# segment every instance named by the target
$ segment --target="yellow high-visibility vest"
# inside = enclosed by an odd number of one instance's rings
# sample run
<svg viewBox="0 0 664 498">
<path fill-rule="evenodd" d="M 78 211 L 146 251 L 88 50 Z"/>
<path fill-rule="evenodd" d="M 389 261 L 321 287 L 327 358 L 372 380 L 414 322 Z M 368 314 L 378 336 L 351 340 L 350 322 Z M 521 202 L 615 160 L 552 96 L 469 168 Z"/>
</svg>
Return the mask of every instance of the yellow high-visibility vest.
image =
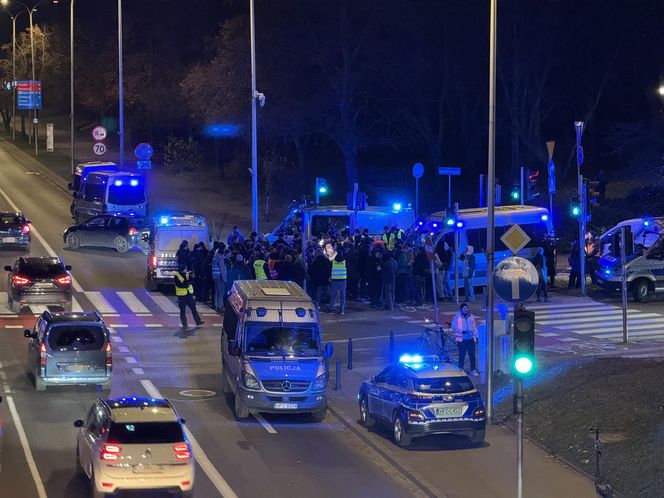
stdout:
<svg viewBox="0 0 664 498">
<path fill-rule="evenodd" d="M 257 280 L 267 280 L 267 276 L 265 272 L 264 267 L 265 261 L 261 259 L 256 259 L 253 264 L 253 267 L 256 277 Z"/>
<path fill-rule="evenodd" d="M 394 249 L 396 240 L 396 236 L 393 232 L 388 234 L 383 234 L 381 238 L 385 244 L 388 250 L 392 251 Z"/>
<path fill-rule="evenodd" d="M 331 280 L 346 280 L 347 276 L 346 261 L 344 260 L 340 262 L 334 261 L 332 263 Z"/>
<path fill-rule="evenodd" d="M 175 292 L 176 290 L 176 296 L 186 296 L 189 292 L 189 294 L 193 294 L 194 292 L 192 283 L 187 286 L 183 287 L 176 285 Z M 187 275 L 186 279 L 179 274 L 180 273 L 176 271 L 175 276 L 181 284 L 189 280 Z"/>
</svg>

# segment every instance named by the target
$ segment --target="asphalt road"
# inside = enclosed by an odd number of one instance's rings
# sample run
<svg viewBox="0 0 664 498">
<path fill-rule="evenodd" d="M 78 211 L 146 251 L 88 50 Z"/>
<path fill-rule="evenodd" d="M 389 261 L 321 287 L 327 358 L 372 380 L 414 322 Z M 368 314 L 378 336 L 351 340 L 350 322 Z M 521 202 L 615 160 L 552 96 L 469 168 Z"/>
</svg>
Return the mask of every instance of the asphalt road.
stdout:
<svg viewBox="0 0 664 498">
<path fill-rule="evenodd" d="M 398 331 L 398 341 L 408 341 L 417 330 L 416 323 L 427 310 L 405 310 L 401 316 L 369 310 L 355 303 L 342 320 L 326 315 L 323 323 L 325 340 L 334 342 L 339 356 L 345 360 L 344 344 L 348 336 L 355 339 L 355 370 L 343 372 L 343 388 L 331 393 L 330 412 L 321 424 L 306 416 L 264 416 L 237 422 L 232 415 L 232 401 L 221 395 L 219 351 L 220 318 L 208 313 L 205 325 L 191 335 L 183 335 L 172 312 L 164 304 L 163 296 L 151 297 L 144 294 L 145 255 L 138 253 L 120 255 L 104 250 L 71 251 L 63 249 L 62 232 L 70 222 L 69 197 L 61 182 L 21 153 L 6 152 L 12 146 L 0 142 L 0 210 L 17 206 L 29 216 L 33 226 L 32 254 L 45 255 L 53 252 L 64 257 L 80 287 L 75 295 L 84 310 L 91 304 L 90 293 L 100 293 L 115 309 L 104 318 L 113 327 L 114 371 L 112 395 L 162 395 L 173 401 L 193 437 L 197 460 L 196 497 L 278 497 L 285 496 L 358 497 L 452 496 L 457 497 L 511 497 L 515 495 L 514 435 L 500 428 L 491 427 L 484 447 L 473 448 L 460 438 L 445 437 L 418 441 L 408 451 L 392 445 L 385 430 L 367 431 L 358 424 L 355 396 L 358 383 L 385 363 L 386 335 L 391 328 Z M 35 321 L 31 314 L 0 317 L 0 380 L 4 401 L 0 406 L 0 419 L 5 430 L 0 479 L 0 497 L 88 497 L 87 482 L 75 472 L 75 432 L 72 421 L 83 416 L 98 394 L 94 389 L 62 388 L 37 393 L 26 373 L 26 344 L 21 330 Z M 589 480 L 527 443 L 526 497 L 594 496 Z M 150 312 L 131 313 L 116 292 L 135 293 Z M 11 264 L 20 253 L 13 251 L 1 251 L 0 265 Z M 6 280 L 1 278 L 0 292 L 6 292 Z"/>
</svg>

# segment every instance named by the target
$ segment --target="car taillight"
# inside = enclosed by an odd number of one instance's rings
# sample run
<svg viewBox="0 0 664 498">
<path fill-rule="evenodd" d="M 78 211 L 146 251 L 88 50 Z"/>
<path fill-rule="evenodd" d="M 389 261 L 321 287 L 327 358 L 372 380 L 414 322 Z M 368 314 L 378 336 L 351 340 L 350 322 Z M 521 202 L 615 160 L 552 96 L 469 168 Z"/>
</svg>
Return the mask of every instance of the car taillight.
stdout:
<svg viewBox="0 0 664 498">
<path fill-rule="evenodd" d="M 186 460 L 191 458 L 191 453 L 189 447 L 187 443 L 178 443 L 173 446 L 174 451 L 177 459 L 182 460 Z"/>
<path fill-rule="evenodd" d="M 47 358 L 46 357 L 46 347 L 44 342 L 40 346 L 40 367 L 45 367 L 46 365 Z"/>
<path fill-rule="evenodd" d="M 30 228 L 29 224 L 24 224 L 21 229 L 22 234 L 25 235 L 29 234 L 30 232 Z"/>
<path fill-rule="evenodd" d="M 158 259 L 156 255 L 153 255 L 151 259 L 151 264 L 152 268 L 156 268 L 157 266 Z"/>
<path fill-rule="evenodd" d="M 100 455 L 100 459 L 107 461 L 117 461 L 121 452 L 121 448 L 119 445 L 111 444 L 106 444 L 101 448 Z"/>
<path fill-rule="evenodd" d="M 132 227 L 130 227 L 128 233 L 131 237 L 132 236 L 137 234 L 137 229 Z"/>
<path fill-rule="evenodd" d="M 112 357 L 111 346 L 110 342 L 106 344 L 105 350 L 106 356 L 105 363 L 107 367 L 113 366 L 112 365 Z"/>
<path fill-rule="evenodd" d="M 485 415 L 485 410 L 483 407 L 479 407 L 475 409 L 473 413 L 473 417 L 484 417 Z"/>
<path fill-rule="evenodd" d="M 57 278 L 55 278 L 55 282 L 60 285 L 67 285 L 71 284 L 71 276 L 67 275 L 62 276 Z"/>
<path fill-rule="evenodd" d="M 31 282 L 29 278 L 23 277 L 19 275 L 14 274 L 13 276 L 12 274 L 12 285 L 17 287 L 29 284 Z"/>
</svg>

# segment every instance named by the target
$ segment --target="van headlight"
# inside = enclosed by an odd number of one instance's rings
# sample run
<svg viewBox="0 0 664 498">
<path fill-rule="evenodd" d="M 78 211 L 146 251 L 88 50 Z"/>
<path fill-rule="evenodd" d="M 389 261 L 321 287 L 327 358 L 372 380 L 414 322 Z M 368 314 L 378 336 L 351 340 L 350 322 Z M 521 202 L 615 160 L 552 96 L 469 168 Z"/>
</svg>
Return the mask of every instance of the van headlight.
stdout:
<svg viewBox="0 0 664 498">
<path fill-rule="evenodd" d="M 260 383 L 255 376 L 247 372 L 242 372 L 242 382 L 244 387 L 248 389 L 257 391 L 261 389 Z"/>
<path fill-rule="evenodd" d="M 313 383 L 311 389 L 313 391 L 322 391 L 326 389 L 327 379 L 327 375 L 325 374 L 321 374 L 323 375 L 318 376 Z"/>
</svg>

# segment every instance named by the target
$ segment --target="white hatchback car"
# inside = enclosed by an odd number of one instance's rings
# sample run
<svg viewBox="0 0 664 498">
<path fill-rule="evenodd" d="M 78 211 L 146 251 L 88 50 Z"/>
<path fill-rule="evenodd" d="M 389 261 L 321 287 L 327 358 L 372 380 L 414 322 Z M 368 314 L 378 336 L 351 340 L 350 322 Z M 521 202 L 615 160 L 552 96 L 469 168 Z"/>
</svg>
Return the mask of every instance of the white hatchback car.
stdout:
<svg viewBox="0 0 664 498">
<path fill-rule="evenodd" d="M 93 498 L 98 498 L 123 490 L 161 490 L 174 492 L 184 497 L 192 497 L 195 465 L 191 447 L 182 428 L 184 421 L 180 419 L 170 402 L 164 399 L 125 397 L 127 398 L 97 399 L 88 412 L 86 420 L 76 420 L 73 425 L 79 429 L 77 439 L 77 462 L 79 470 L 90 478 Z"/>
</svg>

